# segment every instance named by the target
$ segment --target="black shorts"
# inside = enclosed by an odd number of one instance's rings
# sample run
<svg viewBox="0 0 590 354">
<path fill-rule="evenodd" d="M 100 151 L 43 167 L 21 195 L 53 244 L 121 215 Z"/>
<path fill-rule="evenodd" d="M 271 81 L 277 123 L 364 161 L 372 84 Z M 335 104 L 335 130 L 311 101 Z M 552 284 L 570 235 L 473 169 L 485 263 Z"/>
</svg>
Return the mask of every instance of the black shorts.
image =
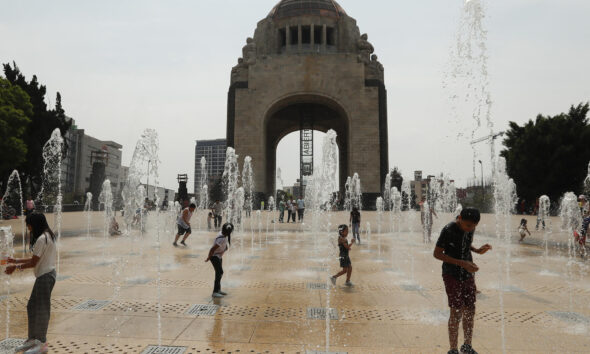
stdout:
<svg viewBox="0 0 590 354">
<path fill-rule="evenodd" d="M 186 228 L 182 227 L 181 225 L 177 225 L 178 227 L 178 235 L 184 235 L 186 233 L 191 234 L 192 232 L 190 227 Z"/>
<path fill-rule="evenodd" d="M 340 257 L 340 267 L 345 268 L 350 267 L 351 265 L 351 261 L 348 255 L 344 257 Z"/>
<path fill-rule="evenodd" d="M 457 280 L 454 276 L 447 274 L 443 274 L 443 279 L 448 299 L 448 306 L 455 309 L 465 308 L 463 307 L 470 308 L 475 306 L 477 289 L 475 284 L 475 280 L 473 276 L 464 280 Z"/>
</svg>

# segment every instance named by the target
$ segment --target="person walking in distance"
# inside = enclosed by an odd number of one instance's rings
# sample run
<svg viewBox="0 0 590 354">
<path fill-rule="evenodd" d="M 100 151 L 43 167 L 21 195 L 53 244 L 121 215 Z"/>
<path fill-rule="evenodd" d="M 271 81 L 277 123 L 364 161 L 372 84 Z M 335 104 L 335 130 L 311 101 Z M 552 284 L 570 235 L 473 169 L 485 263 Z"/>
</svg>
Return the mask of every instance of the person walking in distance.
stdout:
<svg viewBox="0 0 590 354">
<path fill-rule="evenodd" d="M 230 223 L 225 223 L 222 228 L 221 231 L 214 241 L 214 243 L 210 250 L 207 258 L 205 262 L 211 261 L 215 274 L 214 286 L 212 296 L 214 298 L 219 298 L 228 294 L 225 292 L 221 291 L 221 280 L 223 275 L 222 258 L 231 243 L 231 234 L 234 228 L 234 226 Z"/>
<path fill-rule="evenodd" d="M 7 261 L 10 265 L 6 268 L 5 273 L 9 275 L 15 271 L 33 267 L 36 279 L 27 305 L 28 325 L 28 339 L 19 347 L 14 352 L 37 353 L 47 353 L 48 346 L 46 337 L 50 318 L 51 300 L 51 294 L 56 281 L 56 272 L 55 268 L 57 256 L 56 237 L 49 227 L 46 218 L 43 214 L 32 214 L 27 216 L 25 221 L 31 236 L 30 241 L 33 254 L 32 258 L 14 259 L 8 257 Z"/>
<path fill-rule="evenodd" d="M 480 268 L 473 262 L 472 253 L 483 254 L 492 249 L 488 243 L 477 249 L 472 246 L 474 232 L 480 220 L 480 211 L 471 207 L 462 210 L 460 216 L 444 227 L 436 244 L 433 256 L 437 259 L 442 261 L 442 275 L 450 309 L 448 328 L 450 347 L 448 354 L 459 354 L 458 345 L 459 324 L 463 322 L 464 343 L 461 347 L 461 353 L 468 354 L 478 354 L 472 347 L 472 340 L 474 324 L 476 295 L 475 274 Z"/>
<path fill-rule="evenodd" d="M 192 231 L 190 224 L 190 220 L 196 208 L 196 204 L 190 204 L 189 207 L 184 209 L 181 213 L 177 220 L 178 232 L 175 237 L 173 244 L 175 247 L 178 246 L 177 242 L 181 235 L 185 235 L 184 236 L 181 242 L 182 245 L 186 246 L 185 241 L 190 235 Z"/>
<path fill-rule="evenodd" d="M 286 204 L 287 210 L 287 223 L 289 223 L 291 219 L 292 210 L 292 206 L 291 201 L 288 197 Z"/>
<path fill-rule="evenodd" d="M 303 222 L 305 208 L 305 204 L 304 200 L 300 197 L 297 201 L 297 206 L 298 220 L 299 222 Z"/>
<path fill-rule="evenodd" d="M 291 201 L 291 214 L 293 223 L 297 223 L 296 222 L 297 211 L 298 207 L 296 202 L 293 198 Z"/>
<path fill-rule="evenodd" d="M 214 224 L 215 230 L 217 230 L 221 227 L 222 219 L 223 206 L 221 202 L 217 199 L 213 205 L 212 210 L 212 211 L 214 219 Z"/>
<path fill-rule="evenodd" d="M 353 208 L 350 214 L 350 219 L 349 221 L 352 228 L 353 234 L 353 239 L 357 239 L 356 240 L 360 246 L 360 236 L 359 231 L 361 220 L 361 215 L 357 207 L 353 207 Z"/>
</svg>

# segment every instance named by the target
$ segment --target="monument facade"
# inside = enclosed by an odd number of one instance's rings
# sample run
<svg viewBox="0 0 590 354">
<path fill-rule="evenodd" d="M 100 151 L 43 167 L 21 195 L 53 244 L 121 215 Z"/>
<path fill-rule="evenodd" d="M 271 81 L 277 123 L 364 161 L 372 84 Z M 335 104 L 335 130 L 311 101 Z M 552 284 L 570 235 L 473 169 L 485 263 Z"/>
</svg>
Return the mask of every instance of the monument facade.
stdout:
<svg viewBox="0 0 590 354">
<path fill-rule="evenodd" d="M 279 141 L 289 133 L 306 128 L 325 132 L 332 128 L 338 135 L 340 189 L 344 188 L 346 178 L 357 171 L 361 177 L 364 197 L 372 202 L 380 194 L 388 168 L 387 102 L 384 80 L 384 71 L 366 34 L 361 34 L 355 20 L 347 15 L 340 5 L 330 0 L 283 0 L 278 3 L 265 18 L 258 23 L 253 38 L 248 38 L 236 65 L 231 72 L 231 83 L 228 95 L 227 130 L 227 145 L 235 148 L 240 157 L 252 156 L 257 192 L 270 196 L 275 189 L 276 152 Z"/>
</svg>

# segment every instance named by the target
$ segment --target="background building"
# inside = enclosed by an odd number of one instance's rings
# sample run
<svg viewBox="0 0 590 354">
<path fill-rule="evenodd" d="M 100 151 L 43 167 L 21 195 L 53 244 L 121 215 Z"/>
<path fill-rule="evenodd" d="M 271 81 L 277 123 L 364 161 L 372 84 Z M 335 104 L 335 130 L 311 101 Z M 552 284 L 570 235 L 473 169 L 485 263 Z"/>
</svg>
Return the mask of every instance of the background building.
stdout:
<svg viewBox="0 0 590 354">
<path fill-rule="evenodd" d="M 206 163 L 207 182 L 210 193 L 210 200 L 220 196 L 215 196 L 216 190 L 215 186 L 221 181 L 224 169 L 227 144 L 226 143 L 226 139 L 217 139 L 213 140 L 196 140 L 195 157 L 194 190 L 194 193 L 198 198 L 200 194 L 201 186 L 200 187 L 203 172 L 201 169 L 201 158 L 205 157 L 207 164 Z"/>
<path fill-rule="evenodd" d="M 121 183 L 123 180 L 121 177 L 122 167 L 121 163 L 122 153 L 122 145 L 113 141 L 105 140 L 101 140 L 85 134 L 85 130 L 77 127 L 74 120 L 70 129 L 65 135 L 65 139 L 68 145 L 67 153 L 62 163 L 62 186 L 65 196 L 64 203 L 70 203 L 74 201 L 83 202 L 87 191 L 97 194 L 96 186 L 93 186 L 95 190 L 91 191 L 91 181 L 94 181 L 95 185 L 101 185 L 105 178 L 111 181 L 112 190 L 114 195 L 119 195 L 121 190 Z"/>
</svg>

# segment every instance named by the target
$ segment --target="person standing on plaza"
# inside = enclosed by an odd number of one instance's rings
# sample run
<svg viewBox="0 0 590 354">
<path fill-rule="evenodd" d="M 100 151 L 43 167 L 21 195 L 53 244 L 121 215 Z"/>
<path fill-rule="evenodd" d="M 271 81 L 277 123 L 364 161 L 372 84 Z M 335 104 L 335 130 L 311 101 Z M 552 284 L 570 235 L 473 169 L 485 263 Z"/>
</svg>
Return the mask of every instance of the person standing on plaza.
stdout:
<svg viewBox="0 0 590 354">
<path fill-rule="evenodd" d="M 178 246 L 177 242 L 180 236 L 184 235 L 183 239 L 181 242 L 182 245 L 186 246 L 185 241 L 190 235 L 192 231 L 190 224 L 190 220 L 196 208 L 196 204 L 190 204 L 189 207 L 184 209 L 181 213 L 177 220 L 178 232 L 175 237 L 173 244 L 175 247 Z"/>
<path fill-rule="evenodd" d="M 336 284 L 336 279 L 342 275 L 346 274 L 347 276 L 345 284 L 346 286 L 350 286 L 354 285 L 350 282 L 352 270 L 351 259 L 350 261 L 349 252 L 352 246 L 355 242 L 354 237 L 349 244 L 347 240 L 348 230 L 348 225 L 343 224 L 338 227 L 338 231 L 339 235 L 338 240 L 339 254 L 341 271 L 333 276 L 330 277 L 330 281 L 334 287 Z"/>
<path fill-rule="evenodd" d="M 305 206 L 305 204 L 304 200 L 300 197 L 297 201 L 297 206 L 298 220 L 299 222 L 303 222 Z"/>
<path fill-rule="evenodd" d="M 472 259 L 472 252 L 483 254 L 492 249 L 488 243 L 478 249 L 472 246 L 473 236 L 480 219 L 480 211 L 473 208 L 464 208 L 456 220 L 446 225 L 441 232 L 433 254 L 434 258 L 442 261 L 442 275 L 450 309 L 448 328 L 450 347 L 448 354 L 459 354 L 458 343 L 459 326 L 462 320 L 464 335 L 464 343 L 461 347 L 461 353 L 470 354 L 478 353 L 472 348 L 472 341 L 474 322 L 476 296 L 477 292 L 474 275 L 479 269 Z"/>
<path fill-rule="evenodd" d="M 219 298 L 228 294 L 225 292 L 221 291 L 221 280 L 223 275 L 222 258 L 223 254 L 227 251 L 229 244 L 231 244 L 231 234 L 234 228 L 234 227 L 230 222 L 223 225 L 220 233 L 216 238 L 213 245 L 210 250 L 207 258 L 205 262 L 211 261 L 215 274 L 214 286 L 212 296 L 214 298 Z"/>
<path fill-rule="evenodd" d="M 360 240 L 360 236 L 359 232 L 361 220 L 361 215 L 357 207 L 353 207 L 352 212 L 351 210 L 349 222 L 352 228 L 353 234 L 353 238 L 354 240 L 355 238 L 359 245 L 360 245 L 361 241 Z"/>
<path fill-rule="evenodd" d="M 33 213 L 35 208 L 35 204 L 30 195 L 29 195 L 25 203 L 25 216 L 27 216 Z"/>
<path fill-rule="evenodd" d="M 285 203 L 283 199 L 281 199 L 278 206 L 279 210 L 279 222 L 282 223 L 284 222 Z"/>
<path fill-rule="evenodd" d="M 291 214 L 293 223 L 296 223 L 296 219 L 297 211 L 298 207 L 296 202 L 295 199 L 292 199 L 291 202 Z"/>
<path fill-rule="evenodd" d="M 289 223 L 291 219 L 292 209 L 291 199 L 287 198 L 286 206 L 287 208 L 287 223 Z"/>
<path fill-rule="evenodd" d="M 28 338 L 22 346 L 16 348 L 16 352 L 25 351 L 25 353 L 47 353 L 48 346 L 46 337 L 50 318 L 51 300 L 51 294 L 56 281 L 56 272 L 55 268 L 57 255 L 56 238 L 50 228 L 44 215 L 33 213 L 26 217 L 26 224 L 31 236 L 30 242 L 33 254 L 32 258 L 14 259 L 10 258 L 6 261 L 10 264 L 4 272 L 9 275 L 18 269 L 34 268 L 34 274 L 36 278 L 27 306 L 28 326 Z"/>
<path fill-rule="evenodd" d="M 215 230 L 218 230 L 221 226 L 222 220 L 223 204 L 218 200 L 216 200 L 212 207 L 212 211 L 214 219 L 214 224 Z"/>
</svg>

